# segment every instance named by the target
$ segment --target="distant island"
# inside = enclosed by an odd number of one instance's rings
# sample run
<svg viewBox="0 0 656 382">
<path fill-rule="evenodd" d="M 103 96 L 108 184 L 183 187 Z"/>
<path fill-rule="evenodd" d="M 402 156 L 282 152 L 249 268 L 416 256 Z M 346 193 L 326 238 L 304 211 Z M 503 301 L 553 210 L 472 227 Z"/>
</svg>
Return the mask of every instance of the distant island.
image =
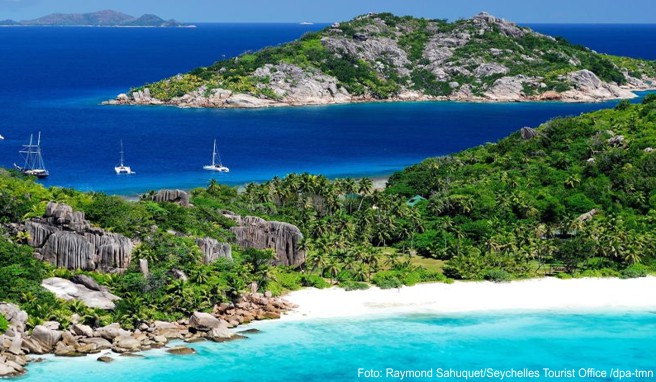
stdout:
<svg viewBox="0 0 656 382">
<path fill-rule="evenodd" d="M 247 53 L 156 82 L 131 89 L 106 104 L 173 105 L 183 107 L 238 108 L 382 101 L 452 100 L 484 102 L 541 101 L 594 102 L 635 97 L 633 91 L 656 88 L 656 62 L 602 54 L 559 38 L 548 36 L 486 13 L 480 13 L 472 18 L 449 22 L 443 20 L 396 16 L 389 13 L 361 15 L 348 22 L 336 23 L 321 31 L 308 33 L 296 41 Z"/>
<path fill-rule="evenodd" d="M 139 17 L 132 16 L 119 12 L 111 10 L 103 10 L 98 12 L 78 14 L 69 14 L 57 13 L 31 20 L 16 21 L 12 20 L 0 20 L 0 26 L 86 26 L 109 27 L 195 27 L 192 25 L 180 23 L 172 19 L 170 20 L 165 20 L 153 14 L 145 14 Z"/>
</svg>

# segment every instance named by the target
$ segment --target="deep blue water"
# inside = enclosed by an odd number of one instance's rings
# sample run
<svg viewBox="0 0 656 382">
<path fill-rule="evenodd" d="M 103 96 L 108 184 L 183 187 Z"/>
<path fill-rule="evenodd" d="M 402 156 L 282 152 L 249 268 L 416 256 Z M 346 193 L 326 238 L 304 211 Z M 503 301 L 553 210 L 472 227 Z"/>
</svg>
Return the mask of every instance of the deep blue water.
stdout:
<svg viewBox="0 0 656 382">
<path fill-rule="evenodd" d="M 98 103 L 134 86 L 212 63 L 216 59 L 295 39 L 307 31 L 322 27 L 287 24 L 206 24 L 194 29 L 103 28 L 0 28 L 0 133 L 7 138 L 0 142 L 0 166 L 9 166 L 19 161 L 18 150 L 32 132 L 42 131 L 45 163 L 51 174 L 43 184 L 122 194 L 135 193 L 163 187 L 188 188 L 205 185 L 211 177 L 230 184 L 264 180 L 294 172 L 322 173 L 332 177 L 387 174 L 428 157 L 445 154 L 501 138 L 525 125 L 534 126 L 558 115 L 573 115 L 615 104 L 569 105 L 557 103 L 533 104 L 476 104 L 442 103 L 376 104 L 258 110 L 197 110 L 160 107 L 102 107 Z M 573 42 L 586 43 L 601 51 L 654 58 L 656 26 L 635 26 L 609 27 L 612 32 L 601 33 L 599 26 L 565 26 L 539 25 L 537 29 L 570 38 Z M 211 174 L 201 169 L 210 159 L 213 138 L 218 140 L 224 164 L 231 168 L 230 174 Z M 114 175 L 121 138 L 124 142 L 126 162 L 138 174 L 130 176 Z M 637 41 L 638 36 L 644 36 L 644 44 L 626 45 L 623 40 Z"/>
<path fill-rule="evenodd" d="M 500 371 L 530 369 L 540 373 L 538 380 L 620 381 L 610 376 L 612 369 L 651 372 L 651 378 L 624 377 L 623 381 L 653 381 L 656 369 L 653 356 L 656 351 L 656 315 L 652 313 L 587 313 L 583 314 L 543 312 L 527 314 L 477 314 L 438 316 L 424 315 L 362 319 L 297 322 L 273 322 L 258 324 L 264 333 L 252 335 L 246 340 L 222 344 L 204 343 L 190 345 L 197 349 L 198 355 L 173 356 L 160 351 L 144 353 L 146 358 L 119 358 L 111 364 L 102 364 L 96 361 L 97 356 L 78 359 L 49 359 L 41 363 L 30 365 L 28 374 L 18 380 L 28 382 L 97 382 L 101 376 L 122 382 L 253 381 L 392 381 L 400 378 L 385 378 L 387 369 L 404 370 L 433 370 L 433 379 L 438 381 L 436 369 L 475 370 L 488 368 Z M 608 373 L 606 377 L 546 378 L 544 368 L 555 370 L 574 370 L 577 375 L 582 369 Z M 382 371 L 381 378 L 358 378 L 358 369 Z M 493 378 L 473 378 L 468 381 L 501 381 Z M 504 381 L 525 381 L 529 378 L 511 378 Z M 449 378 L 450 382 L 466 379 Z M 409 378 L 408 381 L 430 380 Z"/>
</svg>

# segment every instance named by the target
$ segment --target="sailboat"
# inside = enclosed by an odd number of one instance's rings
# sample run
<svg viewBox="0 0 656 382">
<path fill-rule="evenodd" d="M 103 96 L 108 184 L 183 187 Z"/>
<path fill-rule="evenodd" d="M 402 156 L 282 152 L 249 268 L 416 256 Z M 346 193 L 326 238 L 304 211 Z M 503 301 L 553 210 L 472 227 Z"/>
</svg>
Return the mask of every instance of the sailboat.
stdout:
<svg viewBox="0 0 656 382">
<path fill-rule="evenodd" d="M 119 165 L 115 167 L 115 172 L 118 174 L 135 174 L 135 172 L 133 172 L 129 166 L 125 166 L 124 162 L 124 158 L 123 143 L 121 139 L 120 144 L 121 148 L 120 153 L 120 163 Z"/>
<path fill-rule="evenodd" d="M 204 171 L 205 170 L 221 172 L 225 172 L 225 173 L 229 172 L 229 168 L 222 165 L 220 156 L 218 152 L 216 142 L 216 138 L 214 141 L 212 157 L 212 164 L 203 166 Z"/>
<path fill-rule="evenodd" d="M 45 178 L 50 174 L 45 168 L 41 152 L 40 143 L 40 132 L 39 132 L 36 144 L 33 143 L 33 136 L 31 133 L 29 144 L 23 146 L 19 153 L 22 154 L 25 160 L 23 166 L 19 166 L 14 163 L 14 167 L 24 174 L 34 176 L 38 178 Z"/>
</svg>

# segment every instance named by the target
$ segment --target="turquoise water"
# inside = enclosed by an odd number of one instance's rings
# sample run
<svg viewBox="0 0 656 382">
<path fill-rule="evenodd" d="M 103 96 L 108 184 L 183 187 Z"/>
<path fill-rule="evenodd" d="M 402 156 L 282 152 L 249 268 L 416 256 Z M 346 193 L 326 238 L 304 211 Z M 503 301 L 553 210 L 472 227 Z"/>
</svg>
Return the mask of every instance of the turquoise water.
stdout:
<svg viewBox="0 0 656 382">
<path fill-rule="evenodd" d="M 30 366 L 28 374 L 19 380 L 26 382 L 95 381 L 102 379 L 128 382 L 169 381 L 322 381 L 399 380 L 385 377 L 388 368 L 395 370 L 433 370 L 433 379 L 437 379 L 436 369 L 472 370 L 487 369 L 499 370 L 522 369 L 536 370 L 542 374 L 540 380 L 547 380 L 543 367 L 555 370 L 574 369 L 577 374 L 583 369 L 594 368 L 596 373 L 607 372 L 608 377 L 575 379 L 604 381 L 619 380 L 610 376 L 612 369 L 652 372 L 652 378 L 623 378 L 628 381 L 638 380 L 653 381 L 656 370 L 656 312 L 562 314 L 551 312 L 524 314 L 476 314 L 439 316 L 425 315 L 348 320 L 335 319 L 300 322 L 270 322 L 254 325 L 264 331 L 260 334 L 253 334 L 246 340 L 222 344 L 204 343 L 190 345 L 197 349 L 198 355 L 172 356 L 160 351 L 146 352 L 144 359 L 119 357 L 113 364 L 101 364 L 91 357 L 84 359 L 50 359 Z M 382 371 L 381 378 L 358 378 L 358 369 Z M 477 380 L 496 380 L 490 377 Z M 404 380 L 431 380 L 408 378 Z"/>
</svg>

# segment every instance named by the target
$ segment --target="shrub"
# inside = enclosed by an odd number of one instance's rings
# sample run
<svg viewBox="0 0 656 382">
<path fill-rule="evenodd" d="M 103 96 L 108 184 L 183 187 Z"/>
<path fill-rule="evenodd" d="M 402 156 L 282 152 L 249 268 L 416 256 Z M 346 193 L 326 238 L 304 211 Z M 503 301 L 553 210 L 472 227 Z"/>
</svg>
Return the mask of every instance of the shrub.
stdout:
<svg viewBox="0 0 656 382">
<path fill-rule="evenodd" d="M 392 271 L 384 271 L 376 274 L 372 279 L 373 284 L 377 286 L 382 289 L 386 289 L 399 288 L 403 286 L 403 282 L 399 278 L 396 272 Z"/>
<path fill-rule="evenodd" d="M 367 283 L 354 281 L 346 281 L 338 285 L 347 291 L 361 290 L 365 290 L 370 287 Z"/>
<path fill-rule="evenodd" d="M 330 287 L 330 284 L 321 277 L 317 275 L 302 275 L 301 278 L 301 282 L 302 286 L 307 287 L 312 287 L 320 289 L 324 289 Z"/>
<path fill-rule="evenodd" d="M 489 281 L 496 282 L 504 282 L 511 281 L 513 278 L 511 274 L 504 270 L 500 269 L 489 269 L 485 274 L 484 279 Z"/>
<path fill-rule="evenodd" d="M 649 93 L 651 94 L 647 94 L 642 100 L 642 104 L 644 105 L 656 102 L 656 93 Z"/>
<path fill-rule="evenodd" d="M 633 264 L 620 272 L 620 277 L 624 279 L 645 277 L 648 276 L 650 269 L 646 266 L 642 264 Z"/>
</svg>

